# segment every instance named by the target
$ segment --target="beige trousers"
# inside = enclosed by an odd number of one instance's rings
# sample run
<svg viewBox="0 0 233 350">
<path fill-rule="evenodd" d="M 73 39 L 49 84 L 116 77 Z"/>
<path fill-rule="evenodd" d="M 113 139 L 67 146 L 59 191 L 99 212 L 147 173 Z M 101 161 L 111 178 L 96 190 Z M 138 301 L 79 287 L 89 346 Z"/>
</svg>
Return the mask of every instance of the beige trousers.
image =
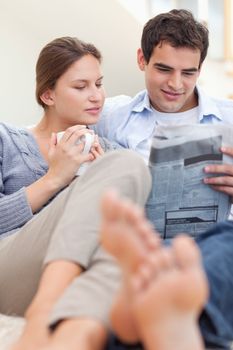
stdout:
<svg viewBox="0 0 233 350">
<path fill-rule="evenodd" d="M 120 277 L 118 268 L 110 256 L 102 250 L 99 244 L 100 208 L 100 202 L 102 195 L 107 188 L 115 188 L 122 195 L 131 199 L 143 207 L 145 203 L 151 186 L 151 180 L 149 171 L 141 158 L 133 152 L 128 150 L 120 150 L 107 153 L 93 163 L 82 177 L 77 178 L 38 214 L 14 234 L 5 238 L 0 241 L 0 312 L 10 315 L 22 315 L 32 300 L 37 288 L 42 271 L 43 265 L 52 261 L 64 259 L 75 262 L 85 268 L 85 272 L 75 279 L 67 288 L 55 306 L 51 316 L 51 324 L 63 318 L 72 317 L 89 317 L 97 319 L 107 324 L 109 310 L 113 296 L 119 284 Z"/>
</svg>

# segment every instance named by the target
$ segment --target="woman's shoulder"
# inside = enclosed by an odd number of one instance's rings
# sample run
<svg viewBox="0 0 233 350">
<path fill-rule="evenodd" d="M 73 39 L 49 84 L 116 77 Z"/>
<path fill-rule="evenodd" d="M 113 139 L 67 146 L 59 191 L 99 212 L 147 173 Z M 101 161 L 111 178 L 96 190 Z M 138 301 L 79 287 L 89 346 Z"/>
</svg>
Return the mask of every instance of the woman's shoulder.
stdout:
<svg viewBox="0 0 233 350">
<path fill-rule="evenodd" d="M 26 128 L 20 127 L 5 123 L 6 122 L 1 122 L 0 125 L 0 148 L 1 154 L 3 149 L 9 153 L 11 149 L 12 152 L 14 148 L 15 149 L 18 149 L 25 148 L 25 142 L 27 145 L 29 137 L 28 138 L 29 134 Z"/>
<path fill-rule="evenodd" d="M 25 128 L 12 125 L 4 122 L 0 122 L 0 135 L 4 135 L 17 134 L 26 134 L 27 132 L 27 130 Z"/>
</svg>

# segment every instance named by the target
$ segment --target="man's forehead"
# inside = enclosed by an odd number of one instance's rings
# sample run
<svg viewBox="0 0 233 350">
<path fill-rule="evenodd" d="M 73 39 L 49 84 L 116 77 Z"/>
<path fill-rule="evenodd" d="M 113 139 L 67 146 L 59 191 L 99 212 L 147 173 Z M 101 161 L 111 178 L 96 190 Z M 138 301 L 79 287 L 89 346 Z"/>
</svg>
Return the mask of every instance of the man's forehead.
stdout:
<svg viewBox="0 0 233 350">
<path fill-rule="evenodd" d="M 199 68 L 201 54 L 199 49 L 195 49 L 187 47 L 174 47 L 166 42 L 161 45 L 157 45 L 154 49 L 151 56 L 150 60 L 150 64 L 156 65 L 159 64 L 165 65 L 169 67 L 174 68 L 178 67 L 183 70 L 195 68 Z"/>
</svg>

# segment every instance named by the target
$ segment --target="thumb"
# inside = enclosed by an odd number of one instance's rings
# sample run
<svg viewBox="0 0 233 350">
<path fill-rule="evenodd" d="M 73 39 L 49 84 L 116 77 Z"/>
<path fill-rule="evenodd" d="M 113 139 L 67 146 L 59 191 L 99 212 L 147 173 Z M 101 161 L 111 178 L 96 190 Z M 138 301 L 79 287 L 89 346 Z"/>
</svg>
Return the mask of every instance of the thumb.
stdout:
<svg viewBox="0 0 233 350">
<path fill-rule="evenodd" d="M 57 144 L 58 143 L 57 138 L 56 132 L 55 134 L 54 131 L 51 135 L 50 141 L 50 145 L 51 147 Z"/>
<path fill-rule="evenodd" d="M 55 147 L 57 143 L 57 138 L 56 133 L 52 133 L 51 136 L 49 144 L 49 147 L 50 151 L 55 149 Z"/>
</svg>

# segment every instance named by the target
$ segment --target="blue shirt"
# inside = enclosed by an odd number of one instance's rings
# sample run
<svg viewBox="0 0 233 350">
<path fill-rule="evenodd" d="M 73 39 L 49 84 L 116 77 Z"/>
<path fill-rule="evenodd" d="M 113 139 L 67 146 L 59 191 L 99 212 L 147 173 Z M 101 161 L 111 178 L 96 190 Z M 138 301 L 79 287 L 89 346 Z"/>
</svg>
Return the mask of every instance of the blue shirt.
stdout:
<svg viewBox="0 0 233 350">
<path fill-rule="evenodd" d="M 105 137 L 111 141 L 116 143 L 123 147 L 132 149 L 136 151 L 140 154 L 145 157 L 145 153 L 149 156 L 150 143 L 147 141 L 152 138 L 156 123 L 156 111 L 151 108 L 147 91 L 145 90 L 140 92 L 134 97 L 132 98 L 128 96 L 122 95 L 106 99 L 100 122 L 93 128 L 99 136 Z M 233 100 L 219 99 L 207 96 L 199 87 L 195 87 L 198 95 L 198 119 L 200 123 L 215 123 L 222 122 L 226 124 L 233 124 Z"/>
</svg>

